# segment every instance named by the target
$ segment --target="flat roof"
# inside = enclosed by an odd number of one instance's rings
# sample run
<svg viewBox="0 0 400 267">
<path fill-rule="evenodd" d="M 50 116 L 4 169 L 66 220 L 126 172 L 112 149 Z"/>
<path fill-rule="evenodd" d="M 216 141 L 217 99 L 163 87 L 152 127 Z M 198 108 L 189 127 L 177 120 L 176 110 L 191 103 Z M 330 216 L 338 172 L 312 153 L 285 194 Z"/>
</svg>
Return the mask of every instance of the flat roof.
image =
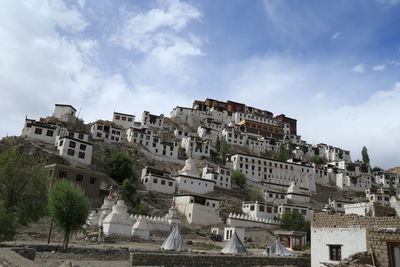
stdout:
<svg viewBox="0 0 400 267">
<path fill-rule="evenodd" d="M 236 155 L 241 155 L 243 156 L 256 158 L 260 159 L 267 160 L 279 163 L 287 164 L 291 165 L 304 167 L 309 168 L 313 168 L 312 166 L 308 165 L 298 164 L 289 162 L 285 162 L 276 160 L 269 158 L 262 157 L 250 155 L 251 154 L 238 153 L 236 153 L 229 156 L 232 157 Z"/>
<path fill-rule="evenodd" d="M 55 104 L 55 106 L 60 106 L 69 107 L 75 110 L 76 112 L 76 110 L 72 105 L 66 104 Z"/>
<path fill-rule="evenodd" d="M 199 198 L 208 199 L 217 201 L 221 201 L 219 199 L 206 196 L 190 193 L 178 193 L 180 194 L 175 194 L 172 196 L 176 197 L 180 197 L 191 196 Z"/>
<path fill-rule="evenodd" d="M 134 117 L 136 116 L 132 114 L 129 114 L 117 112 L 114 111 L 114 114 L 124 115 Z"/>
</svg>

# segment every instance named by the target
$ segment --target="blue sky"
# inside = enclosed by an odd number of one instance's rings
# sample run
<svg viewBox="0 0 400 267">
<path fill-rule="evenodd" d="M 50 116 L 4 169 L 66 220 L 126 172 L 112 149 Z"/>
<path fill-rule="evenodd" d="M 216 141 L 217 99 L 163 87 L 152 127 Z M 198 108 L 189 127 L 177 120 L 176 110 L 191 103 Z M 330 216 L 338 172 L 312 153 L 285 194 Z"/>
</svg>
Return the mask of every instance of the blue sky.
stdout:
<svg viewBox="0 0 400 267">
<path fill-rule="evenodd" d="M 5 1 L 0 12 L 3 22 L 0 26 L 0 121 L 0 136 L 19 135 L 26 115 L 32 119 L 51 114 L 54 103 L 69 103 L 80 109 L 80 115 L 88 122 L 98 119 L 111 119 L 113 110 L 140 115 L 143 110 L 167 114 L 177 105 L 189 107 L 194 99 L 214 98 L 237 101 L 297 118 L 299 133 L 310 143 L 325 143 L 351 150 L 353 159 L 360 158 L 361 146 L 368 146 L 373 164 L 387 168 L 400 165 L 400 74 L 400 5 L 399 0 L 263 0 L 186 0 L 113 1 L 109 0 L 43 1 Z"/>
</svg>

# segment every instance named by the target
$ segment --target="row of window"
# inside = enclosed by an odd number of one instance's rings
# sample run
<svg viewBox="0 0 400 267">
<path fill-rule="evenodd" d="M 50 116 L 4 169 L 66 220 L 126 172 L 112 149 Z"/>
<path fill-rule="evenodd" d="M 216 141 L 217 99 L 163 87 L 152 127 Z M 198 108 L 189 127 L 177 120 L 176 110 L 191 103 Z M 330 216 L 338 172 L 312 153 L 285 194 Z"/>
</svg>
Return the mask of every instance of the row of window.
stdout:
<svg viewBox="0 0 400 267">
<path fill-rule="evenodd" d="M 43 131 L 43 129 L 41 128 L 35 128 L 35 132 L 34 133 L 38 135 L 41 135 Z M 52 137 L 54 135 L 54 131 L 52 130 L 47 130 L 46 135 L 47 136 Z"/>
<path fill-rule="evenodd" d="M 67 178 L 67 171 L 61 170 L 60 169 L 58 177 L 61 178 Z M 84 176 L 80 174 L 77 174 L 75 178 L 75 181 L 79 182 L 83 182 L 84 180 Z M 91 184 L 95 184 L 97 180 L 97 178 L 95 177 L 90 177 L 89 179 L 89 183 Z M 52 172 L 53 171 L 50 171 L 50 175 Z"/>
<path fill-rule="evenodd" d="M 294 170 L 294 166 L 292 166 L 285 164 L 280 164 L 276 163 L 268 162 L 270 167 L 274 167 L 273 166 L 277 168 Z M 250 162 L 249 158 L 240 156 L 239 159 L 240 162 Z M 257 160 L 258 164 L 258 165 L 262 165 L 262 161 L 264 166 L 267 166 L 267 161 L 265 160 Z M 251 163 L 255 165 L 256 161 L 255 159 L 251 159 Z M 310 171 L 310 169 L 309 168 L 305 168 L 306 172 L 309 173 Z M 237 157 L 233 157 L 233 160 L 237 160 Z M 301 171 L 304 172 L 304 168 L 301 168 Z M 246 165 L 247 167 L 247 164 Z"/>
<path fill-rule="evenodd" d="M 115 115 L 115 119 L 118 120 L 132 122 L 133 120 L 133 118 L 131 117 L 122 116 L 118 115 Z"/>
</svg>

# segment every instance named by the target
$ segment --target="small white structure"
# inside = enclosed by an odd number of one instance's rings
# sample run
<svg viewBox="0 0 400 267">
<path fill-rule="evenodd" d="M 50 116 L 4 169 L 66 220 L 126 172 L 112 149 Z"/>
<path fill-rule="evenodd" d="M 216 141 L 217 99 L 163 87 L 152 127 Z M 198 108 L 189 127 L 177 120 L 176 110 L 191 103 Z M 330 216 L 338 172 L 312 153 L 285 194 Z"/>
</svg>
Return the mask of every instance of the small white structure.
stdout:
<svg viewBox="0 0 400 267">
<path fill-rule="evenodd" d="M 148 191 L 158 192 L 167 194 L 171 194 L 175 193 L 176 189 L 176 183 L 175 179 L 171 178 L 171 173 L 167 171 L 157 169 L 148 167 L 147 166 L 142 170 L 141 179 L 141 183 L 145 186 Z"/>
<path fill-rule="evenodd" d="M 185 217 L 186 221 L 190 224 L 210 225 L 222 223 L 219 215 L 219 201 L 218 199 L 202 196 L 191 194 L 181 194 L 174 196 L 174 204 L 178 211 L 178 213 Z"/>
<path fill-rule="evenodd" d="M 310 217 L 310 208 L 307 206 L 292 204 L 280 204 L 277 209 L 278 211 L 277 213 L 279 217 L 284 216 L 282 215 L 286 212 L 295 212 L 300 213 L 304 217 L 306 221 L 309 221 Z"/>
<path fill-rule="evenodd" d="M 112 206 L 112 211 L 103 221 L 103 231 L 105 236 L 116 235 L 127 237 L 131 236 L 132 228 L 133 224 L 132 220 L 127 212 L 127 207 L 123 200 L 118 200 L 116 204 Z"/>
<path fill-rule="evenodd" d="M 244 245 L 238 236 L 236 232 L 234 232 L 232 237 L 224 247 L 221 251 L 224 254 L 247 254 L 247 251 Z"/>
<path fill-rule="evenodd" d="M 92 145 L 85 141 L 81 140 L 68 136 L 58 137 L 57 135 L 56 142 L 56 148 L 58 151 L 58 155 L 59 155 L 74 163 L 79 163 L 83 165 L 90 165 L 92 158 Z"/>
<path fill-rule="evenodd" d="M 374 204 L 369 202 L 362 202 L 358 203 L 348 204 L 344 205 L 345 213 L 346 214 L 354 214 L 364 216 L 369 216 L 373 215 L 374 209 Z"/>
<path fill-rule="evenodd" d="M 267 203 L 280 204 L 286 204 L 287 202 L 287 197 L 285 192 L 280 192 L 276 190 L 271 189 L 267 187 L 263 190 L 265 200 Z"/>
<path fill-rule="evenodd" d="M 329 197 L 328 203 L 325 207 L 324 210 L 329 213 L 345 213 L 345 209 L 344 206 L 348 204 L 353 204 L 354 202 L 339 200 L 331 200 Z"/>
<path fill-rule="evenodd" d="M 242 212 L 245 214 L 251 216 L 249 217 L 257 218 L 274 219 L 274 211 L 275 209 L 273 204 L 264 202 L 255 201 L 252 201 L 248 202 L 243 202 L 242 205 Z"/>
<path fill-rule="evenodd" d="M 128 129 L 135 126 L 135 115 L 127 114 L 116 112 L 114 112 L 113 115 L 113 122 L 117 125 L 125 129 Z"/>
<path fill-rule="evenodd" d="M 287 191 L 287 196 L 286 194 L 287 199 L 297 203 L 309 203 L 310 201 L 310 194 L 307 192 L 303 192 L 293 180 Z"/>
<path fill-rule="evenodd" d="M 204 140 L 211 140 L 211 143 L 214 144 L 216 143 L 219 136 L 219 131 L 215 130 L 211 128 L 208 128 L 204 126 L 199 126 L 197 130 L 197 133 L 200 138 Z"/>
<path fill-rule="evenodd" d="M 61 104 L 55 104 L 55 108 L 53 114 L 53 116 L 59 119 L 64 122 L 74 122 L 76 119 L 76 110 L 73 106 L 69 105 Z"/>
<path fill-rule="evenodd" d="M 101 227 L 103 224 L 103 222 L 104 218 L 112 212 L 112 208 L 115 203 L 115 200 L 110 196 L 109 196 L 105 198 L 103 204 L 99 210 L 98 211 L 98 218 L 97 225 Z"/>
<path fill-rule="evenodd" d="M 162 129 L 164 125 L 164 115 L 162 114 L 158 116 L 156 115 L 150 114 L 150 112 L 148 111 L 144 111 L 142 114 L 142 122 L 141 120 L 142 126 L 152 127 L 155 128 Z"/>
<path fill-rule="evenodd" d="M 164 242 L 161 247 L 161 249 L 169 251 L 173 250 L 176 251 L 181 251 L 185 249 L 185 245 L 182 237 L 179 231 L 179 228 L 177 224 Z"/>
<path fill-rule="evenodd" d="M 230 240 L 235 232 L 237 232 L 236 233 L 243 244 L 244 244 L 245 240 L 245 228 L 233 227 L 224 227 L 224 231 L 223 240 Z"/>
<path fill-rule="evenodd" d="M 229 215 L 225 224 L 236 227 L 257 227 L 269 229 L 275 229 L 281 226 L 281 224 L 278 220 L 262 218 L 258 218 L 252 217 L 248 215 L 238 214 L 229 214 Z"/>
<path fill-rule="evenodd" d="M 218 166 L 214 168 L 211 167 L 207 165 L 203 168 L 202 175 L 202 179 L 212 180 L 216 182 L 215 186 L 227 189 L 231 189 L 231 169 L 222 166 Z"/>
<path fill-rule="evenodd" d="M 132 228 L 132 236 L 142 239 L 146 240 L 150 240 L 150 229 L 145 219 L 141 217 L 140 215 L 138 219 L 135 223 Z"/>
</svg>

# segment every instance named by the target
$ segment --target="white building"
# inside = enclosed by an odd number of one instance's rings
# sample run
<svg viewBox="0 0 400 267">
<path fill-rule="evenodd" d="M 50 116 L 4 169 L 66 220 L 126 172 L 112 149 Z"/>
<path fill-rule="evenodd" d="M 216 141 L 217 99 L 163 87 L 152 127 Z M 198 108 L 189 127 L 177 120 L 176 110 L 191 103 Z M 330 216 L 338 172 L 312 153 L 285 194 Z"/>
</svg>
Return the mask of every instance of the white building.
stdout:
<svg viewBox="0 0 400 267">
<path fill-rule="evenodd" d="M 183 137 L 181 143 L 181 147 L 185 150 L 186 154 L 188 157 L 192 157 L 197 159 L 201 159 L 204 157 L 210 157 L 211 147 L 211 141 L 209 140 L 200 140 L 194 137 Z"/>
<path fill-rule="evenodd" d="M 29 139 L 36 140 L 47 143 L 53 145 L 55 144 L 56 137 L 59 133 L 60 129 L 60 127 L 54 124 L 45 123 L 26 118 L 24 127 L 22 131 L 22 137 L 25 137 Z"/>
<path fill-rule="evenodd" d="M 206 111 L 201 111 L 197 109 L 182 107 L 177 106 L 177 107 L 172 110 L 171 115 L 171 120 L 179 124 L 186 124 L 191 126 L 194 128 L 196 128 L 201 125 L 201 123 L 204 119 L 209 118 L 209 116 Z"/>
<path fill-rule="evenodd" d="M 219 138 L 219 131 L 209 128 L 208 128 L 204 126 L 199 126 L 197 132 L 197 134 L 201 139 L 206 140 L 211 140 L 211 143 L 215 144 L 216 143 L 218 138 Z"/>
<path fill-rule="evenodd" d="M 277 213 L 278 217 L 282 217 L 283 216 L 285 212 L 295 212 L 299 213 L 308 221 L 310 220 L 310 216 L 311 212 L 310 208 L 307 206 L 292 204 L 280 204 L 277 209 Z"/>
<path fill-rule="evenodd" d="M 353 191 L 364 192 L 371 187 L 372 184 L 370 175 L 360 175 L 356 177 L 347 175 L 344 173 L 338 173 L 336 176 L 336 185 L 340 190 L 349 191 Z"/>
<path fill-rule="evenodd" d="M 222 133 L 222 138 L 227 142 L 225 143 L 232 145 L 247 146 L 247 143 L 248 135 L 237 130 L 236 131 L 234 127 L 226 127 L 222 130 L 221 135 Z"/>
<path fill-rule="evenodd" d="M 366 190 L 366 199 L 371 203 L 380 205 L 385 206 L 390 206 L 390 196 L 389 191 L 387 188 L 386 190 L 382 188 L 377 189 L 373 189 L 371 188 Z"/>
<path fill-rule="evenodd" d="M 174 205 L 177 209 L 179 214 L 185 217 L 187 222 L 190 224 L 209 225 L 213 225 L 222 223 L 222 222 L 219 216 L 219 201 L 218 199 L 202 196 L 191 194 L 182 194 L 178 195 L 175 195 L 173 201 Z"/>
<path fill-rule="evenodd" d="M 120 143 L 122 140 L 124 135 L 123 134 L 123 129 L 118 126 L 114 123 L 106 121 L 103 121 L 99 120 L 94 123 L 90 128 L 91 134 L 93 140 L 102 140 L 106 142 L 115 142 Z"/>
<path fill-rule="evenodd" d="M 394 189 L 398 188 L 400 183 L 400 178 L 398 174 L 394 173 L 385 172 L 375 176 L 375 183 L 384 188 L 388 188 L 390 187 L 390 183 L 392 183 Z"/>
<path fill-rule="evenodd" d="M 176 188 L 175 179 L 171 178 L 171 173 L 167 171 L 157 169 L 148 167 L 146 165 L 146 167 L 142 169 L 141 178 L 141 182 L 145 187 L 148 191 L 154 192 L 158 192 L 166 194 L 174 194 L 176 190 Z"/>
<path fill-rule="evenodd" d="M 216 120 L 212 118 L 205 118 L 204 120 L 203 118 L 202 124 L 207 128 L 209 128 L 218 131 L 222 131 L 222 130 L 225 125 L 226 124 L 221 123 L 221 122 Z"/>
<path fill-rule="evenodd" d="M 185 137 L 191 136 L 191 133 L 190 132 L 179 129 L 175 129 L 174 131 L 174 135 L 176 139 L 180 140 Z"/>
<path fill-rule="evenodd" d="M 231 170 L 228 168 L 220 166 L 213 168 L 207 165 L 203 169 L 202 174 L 202 178 L 205 179 L 212 180 L 216 182 L 215 186 L 227 189 L 231 189 Z"/>
<path fill-rule="evenodd" d="M 346 214 L 354 214 L 362 216 L 373 216 L 374 214 L 374 204 L 369 202 L 359 202 L 361 203 L 356 203 L 348 204 L 344 205 L 345 213 Z"/>
<path fill-rule="evenodd" d="M 70 137 L 69 135 L 56 138 L 56 148 L 58 151 L 58 155 L 59 155 L 75 163 L 79 163 L 85 165 L 90 165 L 92 158 L 92 145 L 87 142 L 87 135 L 81 139 L 75 138 L 83 133 L 74 133 L 78 136 Z"/>
<path fill-rule="evenodd" d="M 242 202 L 242 212 L 245 214 L 251 216 L 249 217 L 257 218 L 274 219 L 275 215 L 275 208 L 273 204 L 264 202 L 254 201 L 250 201 L 246 202 Z"/>
<path fill-rule="evenodd" d="M 328 212 L 329 213 L 345 213 L 345 210 L 344 205 L 351 204 L 355 203 L 353 202 L 341 200 L 333 200 L 329 199 L 328 203 L 325 207 L 324 210 Z"/>
<path fill-rule="evenodd" d="M 152 127 L 156 128 L 161 129 L 164 127 L 164 115 L 162 114 L 158 116 L 156 115 L 150 114 L 150 112 L 148 111 L 144 111 L 142 114 L 142 122 L 141 120 L 142 126 Z"/>
<path fill-rule="evenodd" d="M 216 183 L 214 180 L 200 178 L 196 168 L 195 163 L 191 157 L 185 161 L 185 165 L 183 169 L 178 172 L 180 174 L 174 177 L 176 181 L 177 187 L 178 192 L 186 192 L 198 194 L 205 194 L 214 191 L 214 187 Z"/>
<path fill-rule="evenodd" d="M 307 192 L 302 191 L 294 181 L 292 181 L 287 191 L 286 198 L 291 201 L 297 203 L 309 203 L 310 201 L 310 194 Z"/>
<path fill-rule="evenodd" d="M 350 152 L 339 148 L 324 144 L 320 143 L 315 146 L 319 148 L 319 153 L 321 157 L 325 158 L 328 162 L 337 161 L 342 161 L 351 162 L 351 159 Z"/>
<path fill-rule="evenodd" d="M 263 190 L 265 200 L 267 203 L 280 204 L 286 204 L 287 202 L 286 192 L 282 192 L 265 187 Z"/>
<path fill-rule="evenodd" d="M 117 125 L 125 129 L 128 129 L 135 126 L 135 115 L 127 114 L 116 112 L 114 112 L 113 115 L 113 122 Z"/>
<path fill-rule="evenodd" d="M 55 104 L 55 108 L 53 114 L 53 116 L 59 119 L 64 122 L 74 122 L 76 119 L 76 110 L 73 106 L 69 105 L 61 104 Z"/>
<path fill-rule="evenodd" d="M 233 154 L 230 158 L 233 164 L 233 170 L 237 170 L 244 174 L 248 180 L 258 183 L 262 182 L 273 188 L 280 190 L 282 186 L 288 188 L 293 180 L 299 185 L 300 189 L 313 192 L 316 190 L 315 185 L 313 166 L 304 165 L 278 161 L 266 158 L 253 156 L 244 154 Z"/>
</svg>

